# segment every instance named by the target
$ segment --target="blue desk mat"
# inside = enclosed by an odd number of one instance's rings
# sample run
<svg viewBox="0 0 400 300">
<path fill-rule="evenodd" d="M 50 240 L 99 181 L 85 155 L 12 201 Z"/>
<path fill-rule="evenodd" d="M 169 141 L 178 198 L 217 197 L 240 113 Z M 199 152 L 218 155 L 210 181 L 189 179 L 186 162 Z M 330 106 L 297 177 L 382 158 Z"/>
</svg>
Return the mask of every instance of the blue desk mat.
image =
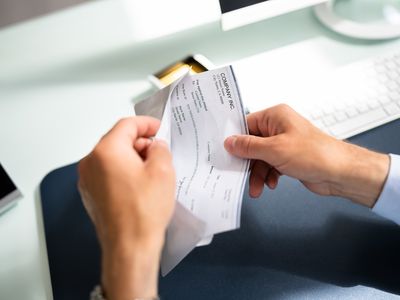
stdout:
<svg viewBox="0 0 400 300">
<path fill-rule="evenodd" d="M 161 299 L 359 299 L 363 298 L 380 299 L 397 298 L 400 293 L 400 227 L 371 213 L 368 209 L 339 198 L 320 197 L 309 192 L 297 181 L 283 176 L 276 191 L 265 190 L 260 200 L 250 199 L 246 188 L 243 204 L 240 229 L 215 236 L 211 245 L 197 248 L 165 278 L 160 278 L 159 287 Z M 76 187 L 77 179 L 77 163 L 50 172 L 43 180 L 40 187 L 46 240 L 54 299 L 88 299 L 89 292 L 100 279 L 100 252 L 94 229 L 83 207 Z M 400 119 L 352 138 L 351 142 L 384 152 L 400 153 Z"/>
</svg>

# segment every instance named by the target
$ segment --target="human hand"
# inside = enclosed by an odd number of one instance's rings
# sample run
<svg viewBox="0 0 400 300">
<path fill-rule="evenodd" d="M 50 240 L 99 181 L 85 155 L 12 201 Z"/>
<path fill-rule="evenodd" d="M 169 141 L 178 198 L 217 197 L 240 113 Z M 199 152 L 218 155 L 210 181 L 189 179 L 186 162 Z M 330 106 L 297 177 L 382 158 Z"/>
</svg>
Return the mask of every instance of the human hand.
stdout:
<svg viewBox="0 0 400 300">
<path fill-rule="evenodd" d="M 160 125 L 158 120 L 148 117 L 134 117 L 121 120 L 103 137 L 91 153 L 79 162 L 79 186 L 85 207 L 96 228 L 102 251 L 102 283 L 108 299 L 132 299 L 136 297 L 153 297 L 157 295 L 157 283 L 160 254 L 164 239 L 165 231 L 173 212 L 175 201 L 175 177 L 171 155 L 166 144 L 158 140 L 152 141 L 148 138 L 155 135 Z"/>
<path fill-rule="evenodd" d="M 254 159 L 250 177 L 250 196 L 259 198 L 265 183 L 271 188 L 275 188 L 281 174 L 290 176 L 300 180 L 309 190 L 321 195 L 333 195 L 345 197 L 369 207 L 373 206 L 380 193 L 387 175 L 389 166 L 389 157 L 336 139 L 322 132 L 288 106 L 283 104 L 251 114 L 247 117 L 250 135 L 234 136 L 225 139 L 225 147 L 228 152 L 239 157 Z"/>
</svg>

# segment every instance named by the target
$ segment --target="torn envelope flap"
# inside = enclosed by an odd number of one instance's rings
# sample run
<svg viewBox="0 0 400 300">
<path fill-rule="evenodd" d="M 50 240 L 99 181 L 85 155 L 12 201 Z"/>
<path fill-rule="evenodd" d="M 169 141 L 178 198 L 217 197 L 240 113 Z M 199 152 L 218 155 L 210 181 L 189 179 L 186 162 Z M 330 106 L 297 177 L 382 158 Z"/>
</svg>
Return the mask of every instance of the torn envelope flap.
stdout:
<svg viewBox="0 0 400 300">
<path fill-rule="evenodd" d="M 214 236 L 212 235 L 204 237 L 200 242 L 199 240 L 199 242 L 196 246 L 196 247 L 205 246 L 209 245 L 212 241 Z"/>
<path fill-rule="evenodd" d="M 156 136 L 157 139 L 161 139 L 165 141 L 171 150 L 171 125 L 172 127 L 171 118 L 171 109 L 170 98 L 174 90 L 182 79 L 189 75 L 189 71 L 188 71 L 173 83 L 165 87 L 146 99 L 141 101 L 134 106 L 135 114 L 138 115 L 144 115 L 151 116 L 160 120 L 161 120 L 161 124 Z"/>
<path fill-rule="evenodd" d="M 151 116 L 160 120 L 162 119 L 167 102 L 170 94 L 170 90 L 171 86 L 167 86 L 154 94 L 148 98 L 139 102 L 135 104 L 134 109 L 136 115 L 146 115 Z"/>
<path fill-rule="evenodd" d="M 144 115 L 151 116 L 160 120 L 163 118 L 166 109 L 166 105 L 170 98 L 172 93 L 173 93 L 175 88 L 184 77 L 189 76 L 189 70 L 175 81 L 171 84 L 158 91 L 151 96 L 141 101 L 134 106 L 135 114 L 138 115 Z"/>
<path fill-rule="evenodd" d="M 172 218 L 167 230 L 166 239 L 162 253 L 161 264 L 161 271 L 162 277 L 166 275 L 185 257 L 194 249 L 201 240 L 205 238 L 206 223 L 195 216 L 179 202 L 176 202 L 175 210 Z"/>
</svg>

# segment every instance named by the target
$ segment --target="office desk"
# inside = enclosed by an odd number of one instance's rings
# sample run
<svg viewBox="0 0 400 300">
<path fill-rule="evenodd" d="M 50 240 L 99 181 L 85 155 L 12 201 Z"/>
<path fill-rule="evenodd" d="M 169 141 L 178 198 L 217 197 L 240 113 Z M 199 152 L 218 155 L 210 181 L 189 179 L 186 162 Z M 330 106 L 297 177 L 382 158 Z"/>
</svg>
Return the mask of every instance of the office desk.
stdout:
<svg viewBox="0 0 400 300">
<path fill-rule="evenodd" d="M 294 299 L 298 300 L 317 299 L 398 299 L 400 292 L 400 278 L 398 274 L 400 267 L 400 231 L 397 225 L 374 214 L 367 208 L 339 198 L 318 196 L 308 191 L 297 180 L 282 177 L 276 191 L 265 190 L 259 200 L 250 199 L 246 188 L 242 205 L 240 229 L 215 236 L 211 245 L 196 248 L 165 277 L 159 279 L 159 292 L 163 300 L 189 299 L 193 300 L 212 299 L 248 300 L 257 299 Z M 100 271 L 100 251 L 94 228 L 84 208 L 77 189 L 77 165 L 73 164 L 52 171 L 42 181 L 40 187 L 49 263 L 55 300 L 86 299 L 89 291 L 98 283 Z M 386 152 L 400 152 L 400 140 L 393 140 L 400 130 L 400 119 L 352 138 L 352 142 L 369 147 L 379 146 L 374 149 Z"/>
<path fill-rule="evenodd" d="M 149 93 L 150 85 L 145 77 L 170 62 L 190 53 L 202 53 L 219 66 L 262 52 L 273 50 L 268 56 L 270 68 L 265 71 L 265 76 L 272 77 L 274 70 L 299 70 L 308 63 L 322 68 L 335 66 L 400 46 L 400 41 L 369 44 L 345 39 L 325 30 L 315 19 L 309 9 L 296 12 L 228 32 L 221 32 L 217 19 L 203 25 L 160 38 L 143 40 L 136 38 L 116 1 L 106 0 L 93 2 L 59 13 L 1 30 L 0 37 L 0 160 L 21 190 L 24 195 L 18 206 L 0 217 L 0 299 L 52 299 L 38 194 L 38 184 L 49 171 L 77 160 L 90 151 L 100 137 L 119 118 L 132 114 L 132 103 Z M 259 99 L 245 99 L 251 101 L 262 99 L 261 94 Z"/>
</svg>

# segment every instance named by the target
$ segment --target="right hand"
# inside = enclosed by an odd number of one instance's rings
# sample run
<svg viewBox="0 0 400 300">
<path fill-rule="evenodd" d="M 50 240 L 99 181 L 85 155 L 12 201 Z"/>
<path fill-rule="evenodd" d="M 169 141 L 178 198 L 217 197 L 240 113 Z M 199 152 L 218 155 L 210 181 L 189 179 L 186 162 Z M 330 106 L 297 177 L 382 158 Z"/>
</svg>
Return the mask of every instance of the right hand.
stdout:
<svg viewBox="0 0 400 300">
<path fill-rule="evenodd" d="M 268 109 L 250 114 L 247 119 L 250 135 L 232 136 L 225 139 L 225 147 L 228 152 L 238 157 L 254 159 L 250 177 L 250 196 L 259 197 L 262 192 L 265 183 L 271 188 L 275 188 L 281 174 L 290 176 L 300 180 L 309 190 L 321 195 L 333 195 L 346 197 L 356 202 L 372 207 L 379 195 L 384 183 L 389 167 L 389 157 L 336 139 L 322 132 L 288 106 L 283 104 Z"/>
</svg>

